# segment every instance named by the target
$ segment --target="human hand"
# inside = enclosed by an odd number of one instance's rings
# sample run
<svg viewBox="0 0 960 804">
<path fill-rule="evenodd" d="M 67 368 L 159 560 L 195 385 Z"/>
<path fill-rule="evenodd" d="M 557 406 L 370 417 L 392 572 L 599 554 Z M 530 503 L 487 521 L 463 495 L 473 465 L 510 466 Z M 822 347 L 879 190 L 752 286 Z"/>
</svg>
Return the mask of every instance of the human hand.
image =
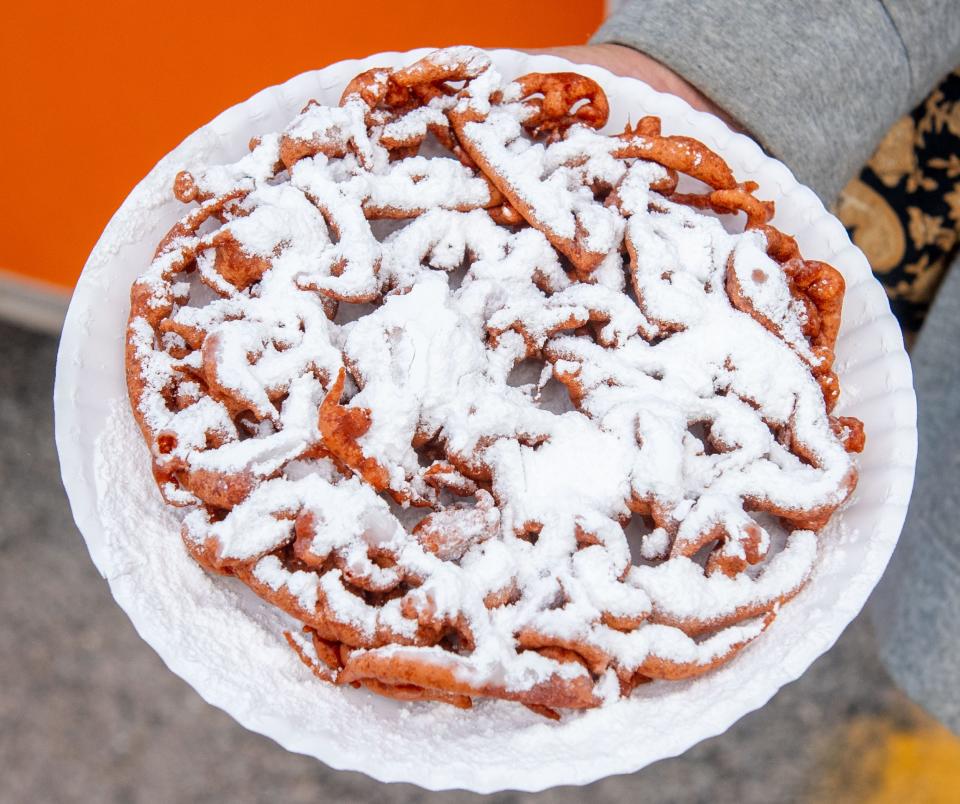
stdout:
<svg viewBox="0 0 960 804">
<path fill-rule="evenodd" d="M 656 60 L 641 52 L 625 46 L 613 44 L 565 46 L 531 50 L 530 53 L 555 55 L 576 63 L 594 64 L 618 75 L 639 78 L 656 90 L 679 96 L 697 110 L 708 112 L 718 117 L 734 130 L 742 131 L 743 127 L 683 78 Z"/>
</svg>

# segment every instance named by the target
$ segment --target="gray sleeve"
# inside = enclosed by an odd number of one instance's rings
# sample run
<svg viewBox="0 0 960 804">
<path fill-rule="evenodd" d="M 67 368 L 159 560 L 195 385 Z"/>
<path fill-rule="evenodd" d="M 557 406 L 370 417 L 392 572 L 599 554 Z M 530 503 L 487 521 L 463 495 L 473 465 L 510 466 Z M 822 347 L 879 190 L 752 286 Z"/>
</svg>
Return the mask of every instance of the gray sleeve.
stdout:
<svg viewBox="0 0 960 804">
<path fill-rule="evenodd" d="M 772 154 L 785 163 L 829 204 L 865 161 L 891 124 L 923 98 L 933 85 L 960 61 L 960 13 L 956 0 L 792 0 L 627 0 L 600 28 L 590 42 L 623 44 L 648 54 L 676 72 L 742 124 Z"/>
<path fill-rule="evenodd" d="M 918 459 L 913 498 L 897 548 L 882 581 L 872 596 L 871 611 L 881 657 L 893 678 L 917 702 L 960 736 L 960 693 L 957 682 L 960 665 L 960 530 L 957 526 L 960 509 L 956 486 L 960 471 L 960 431 L 957 427 L 960 389 L 960 259 L 950 269 L 931 308 L 911 356 L 918 407 Z"/>
</svg>

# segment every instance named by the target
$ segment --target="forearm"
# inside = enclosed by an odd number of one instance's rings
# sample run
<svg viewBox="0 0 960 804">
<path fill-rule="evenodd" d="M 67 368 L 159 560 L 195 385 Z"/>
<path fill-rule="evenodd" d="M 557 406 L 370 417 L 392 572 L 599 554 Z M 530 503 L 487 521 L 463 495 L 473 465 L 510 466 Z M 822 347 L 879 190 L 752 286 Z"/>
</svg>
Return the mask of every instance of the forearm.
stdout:
<svg viewBox="0 0 960 804">
<path fill-rule="evenodd" d="M 869 156 L 881 136 L 960 56 L 960 18 L 953 0 L 931 0 L 927 2 L 863 0 L 841 4 L 804 0 L 788 3 L 777 0 L 633 0 L 608 19 L 593 38 L 593 44 L 620 44 L 639 50 L 681 77 L 687 88 L 735 120 L 829 202 Z"/>
</svg>

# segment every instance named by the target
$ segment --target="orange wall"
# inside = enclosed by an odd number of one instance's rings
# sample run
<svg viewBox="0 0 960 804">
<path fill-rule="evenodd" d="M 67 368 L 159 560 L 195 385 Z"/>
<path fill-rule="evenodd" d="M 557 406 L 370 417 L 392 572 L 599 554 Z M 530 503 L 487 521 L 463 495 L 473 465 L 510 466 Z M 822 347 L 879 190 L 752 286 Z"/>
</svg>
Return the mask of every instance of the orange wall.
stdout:
<svg viewBox="0 0 960 804">
<path fill-rule="evenodd" d="M 383 50 L 466 43 L 482 46 L 537 47 L 583 42 L 601 21 L 603 0 L 488 0 L 446 4 L 406 0 L 394 3 L 347 1 L 294 3 L 235 0 L 224 2 L 143 2 L 121 10 L 121 4 L 95 0 L 84 4 L 36 2 L 8 4 L 0 19 L 0 159 L 3 178 L 0 205 L 0 268 L 71 287 L 110 215 L 155 162 L 191 132 L 224 109 L 267 86 L 331 62 Z"/>
</svg>

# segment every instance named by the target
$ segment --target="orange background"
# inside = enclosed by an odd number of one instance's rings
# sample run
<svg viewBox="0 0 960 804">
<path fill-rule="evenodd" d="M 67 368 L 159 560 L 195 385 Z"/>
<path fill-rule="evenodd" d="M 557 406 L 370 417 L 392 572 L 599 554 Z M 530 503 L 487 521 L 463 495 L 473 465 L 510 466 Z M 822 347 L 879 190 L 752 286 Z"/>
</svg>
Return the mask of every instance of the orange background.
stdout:
<svg viewBox="0 0 960 804">
<path fill-rule="evenodd" d="M 400 2 L 274 2 L 234 0 L 224 3 L 161 2 L 126 7 L 96 1 L 85 4 L 10 3 L 0 19 L 0 165 L 4 182 L 0 200 L 0 268 L 71 288 L 103 227 L 134 184 L 187 135 L 225 109 L 265 87 L 331 62 L 380 51 L 468 43 L 481 46 L 540 47 L 584 42 L 602 20 L 603 1 L 489 0 L 445 4 L 404 0 Z"/>
</svg>

